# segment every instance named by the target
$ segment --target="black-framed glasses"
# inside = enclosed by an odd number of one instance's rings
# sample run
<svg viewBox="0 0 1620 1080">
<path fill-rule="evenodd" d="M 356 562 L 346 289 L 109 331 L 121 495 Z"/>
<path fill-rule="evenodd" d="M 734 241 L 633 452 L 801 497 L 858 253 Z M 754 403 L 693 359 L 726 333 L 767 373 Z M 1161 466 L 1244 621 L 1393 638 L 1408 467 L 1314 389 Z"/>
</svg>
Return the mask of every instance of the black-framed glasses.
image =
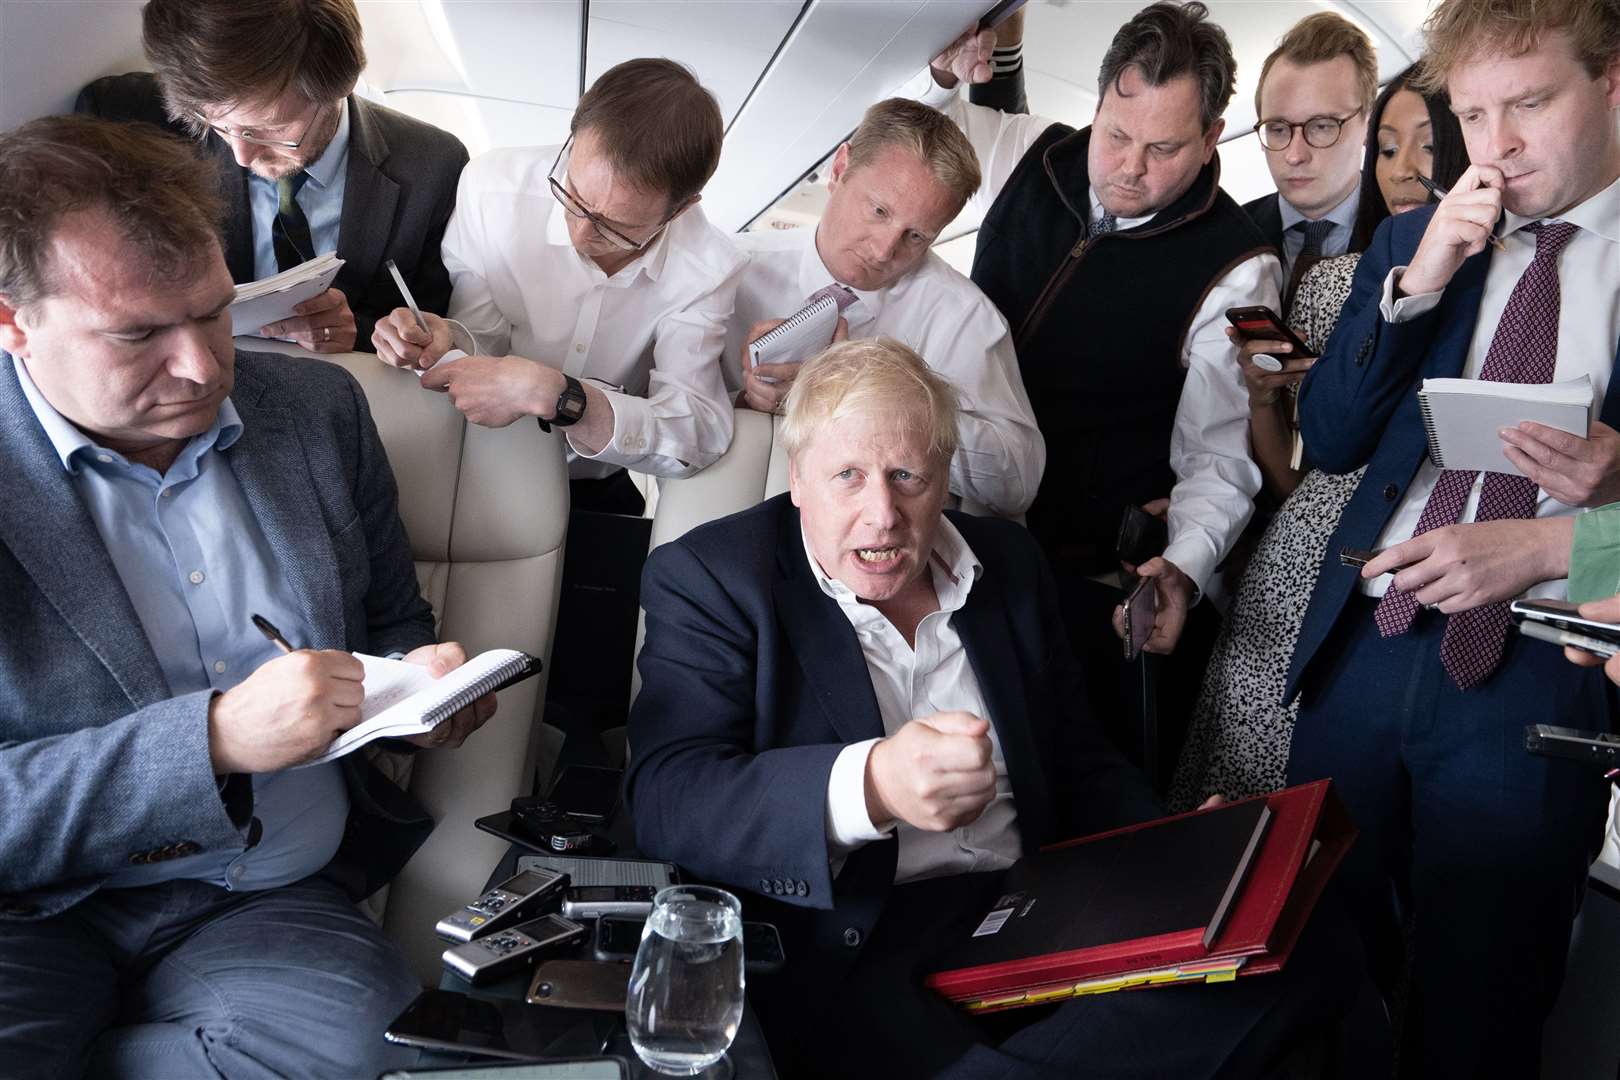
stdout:
<svg viewBox="0 0 1620 1080">
<path fill-rule="evenodd" d="M 574 138 L 571 134 L 569 139 L 565 142 L 548 174 L 548 180 L 555 198 L 568 213 L 591 224 L 600 237 L 617 248 L 630 252 L 639 252 L 646 249 L 686 204 L 682 203 L 657 225 L 647 237 L 639 241 L 632 239 L 608 224 L 598 215 L 586 208 L 557 178 L 557 171 L 570 149 Z"/>
<path fill-rule="evenodd" d="M 289 140 L 267 136 L 252 127 L 244 127 L 233 130 L 230 126 L 214 122 L 198 111 L 192 114 L 211 130 L 226 139 L 233 139 L 250 144 L 287 149 L 297 149 L 306 139 L 320 115 L 323 107 L 318 105 L 296 140 Z"/>
<path fill-rule="evenodd" d="M 1314 148 L 1323 149 L 1333 146 L 1340 138 L 1345 124 L 1362 113 L 1363 109 L 1359 108 L 1344 117 L 1316 116 L 1300 123 L 1291 123 L 1282 119 L 1262 120 L 1253 127 L 1265 150 L 1276 152 L 1286 150 L 1293 140 L 1295 131 L 1300 130 L 1307 144 Z"/>
</svg>

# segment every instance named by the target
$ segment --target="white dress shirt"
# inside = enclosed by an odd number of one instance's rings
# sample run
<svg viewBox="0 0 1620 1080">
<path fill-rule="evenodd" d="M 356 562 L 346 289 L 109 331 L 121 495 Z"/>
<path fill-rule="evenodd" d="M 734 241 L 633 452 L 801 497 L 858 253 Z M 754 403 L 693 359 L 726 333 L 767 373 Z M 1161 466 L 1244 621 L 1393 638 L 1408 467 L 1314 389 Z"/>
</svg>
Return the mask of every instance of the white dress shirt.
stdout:
<svg viewBox="0 0 1620 1080">
<path fill-rule="evenodd" d="M 1560 310 L 1554 382 L 1589 376 L 1594 389 L 1593 418 L 1604 401 L 1620 335 L 1620 184 L 1619 180 L 1557 218 L 1580 228 L 1559 255 Z M 1501 233 L 1506 250 L 1492 252 L 1469 350 L 1461 378 L 1478 378 L 1510 294 L 1534 257 L 1537 237 L 1523 227 L 1537 221 L 1504 211 Z M 1403 500 L 1377 540 L 1376 549 L 1410 540 L 1441 471 L 1426 456 Z M 1435 308 L 1443 293 L 1439 292 L 1394 298 L 1394 288 L 1405 266 L 1398 266 L 1386 277 L 1380 314 L 1387 320 L 1401 323 Z M 1571 516 L 1583 512 L 1537 490 L 1536 516 L 1540 518 Z M 1538 598 L 1565 598 L 1567 578 L 1537 584 L 1526 595 Z M 1484 473 L 1480 473 L 1471 489 L 1459 521 L 1470 524 L 1476 514 Z M 1363 593 L 1380 597 L 1389 585 L 1389 574 L 1360 582 Z"/>
<path fill-rule="evenodd" d="M 456 206 L 445 233 L 441 252 L 453 284 L 449 315 L 470 329 L 482 354 L 511 353 L 558 367 L 567 374 L 596 381 L 614 407 L 613 439 L 593 457 L 569 442 L 570 475 L 576 478 L 604 477 L 622 467 L 661 476 L 686 476 L 715 461 L 729 446 L 734 422 L 721 365 L 726 330 L 744 257 L 695 205 L 680 215 L 632 262 L 610 277 L 570 245 L 565 213 L 551 193 L 547 177 L 559 147 L 498 148 L 471 161 L 461 175 Z"/>
<path fill-rule="evenodd" d="M 1188 326 L 1180 359 L 1187 372 L 1171 437 L 1170 464 L 1178 480 L 1169 494 L 1169 543 L 1163 556 L 1190 577 L 1201 594 L 1215 582 L 1214 568 L 1226 556 L 1250 518 L 1263 477 L 1249 454 L 1248 399 L 1235 346 L 1225 337 L 1227 308 L 1262 304 L 1280 312 L 1281 269 L 1277 256 L 1267 253 L 1242 261 L 1214 283 Z M 925 71 L 929 90 L 912 95 L 944 112 L 960 125 L 977 153 L 984 183 L 968 203 L 981 214 L 989 208 L 1027 150 L 1054 121 L 1026 114 L 1010 114 L 971 104 L 955 91 L 943 91 Z M 1123 230 L 1145 223 L 1149 218 L 1118 218 L 1117 228 Z M 1102 207 L 1092 193 L 1092 218 L 1100 218 Z M 905 89 L 922 88 L 915 81 Z"/>
<path fill-rule="evenodd" d="M 309 227 L 313 251 L 303 253 L 305 260 L 337 250 L 346 182 L 346 169 L 350 142 L 349 101 L 345 98 L 339 110 L 339 123 L 333 138 L 321 155 L 305 167 L 307 178 L 294 197 L 304 214 Z M 255 278 L 263 279 L 279 272 L 274 247 L 273 223 L 279 211 L 278 183 L 248 172 L 248 184 Z"/>
<path fill-rule="evenodd" d="M 951 621 L 983 568 L 955 526 L 942 516 L 930 565 L 940 609 L 924 617 L 915 632 L 915 649 L 876 607 L 861 602 L 848 587 L 824 574 L 805 539 L 805 555 L 821 590 L 834 599 L 857 633 L 887 736 L 895 735 L 907 722 L 945 711 L 962 711 L 992 721 L 961 640 Z M 896 832 L 898 848 L 895 882 L 1001 868 L 1011 865 L 1022 853 L 1014 800 L 994 722 L 989 731 L 997 794 L 975 822 L 949 832 L 924 831 L 903 822 L 872 822 L 866 812 L 865 765 L 877 738 L 849 745 L 840 752 L 829 775 L 826 826 L 830 858 L 838 863 L 857 847 Z"/>
<path fill-rule="evenodd" d="M 1359 206 L 1359 182 L 1349 195 L 1330 211 L 1317 220 L 1330 221 L 1333 226 L 1323 243 L 1320 254 L 1323 259 L 1347 254 Z M 1292 273 L 1294 264 L 1302 251 L 1305 240 L 1304 231 L 1294 227 L 1310 220 L 1279 193 L 1278 202 L 1282 225 L 1283 249 L 1282 271 L 1286 280 Z"/>
<path fill-rule="evenodd" d="M 933 369 L 950 380 L 960 394 L 959 449 L 950 466 L 950 491 L 1004 517 L 1021 514 L 1034 499 L 1045 463 L 1045 449 L 1019 372 L 1008 325 L 993 303 L 971 281 L 930 251 L 918 267 L 889 287 L 875 291 L 854 290 L 858 299 L 843 313 L 852 339 L 891 337 L 914 349 Z M 738 239 L 750 260 L 739 285 L 726 348 L 728 381 L 734 390 L 741 387 L 740 357 L 751 325 L 792 315 L 811 294 L 835 281 L 818 252 L 813 228 L 742 233 Z"/>
</svg>

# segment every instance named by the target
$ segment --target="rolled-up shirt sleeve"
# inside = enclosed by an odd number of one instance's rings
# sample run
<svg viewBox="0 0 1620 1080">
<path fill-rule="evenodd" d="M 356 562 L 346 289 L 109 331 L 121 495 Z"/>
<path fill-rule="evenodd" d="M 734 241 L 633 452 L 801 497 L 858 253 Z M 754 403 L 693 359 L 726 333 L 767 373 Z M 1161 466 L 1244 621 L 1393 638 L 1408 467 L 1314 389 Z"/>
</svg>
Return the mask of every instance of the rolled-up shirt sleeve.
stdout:
<svg viewBox="0 0 1620 1080">
<path fill-rule="evenodd" d="M 1254 497 L 1261 487 L 1262 475 L 1249 453 L 1247 392 L 1242 378 L 1237 349 L 1224 335 L 1226 309 L 1257 304 L 1279 309 L 1280 263 L 1275 255 L 1264 254 L 1243 261 L 1218 280 L 1207 295 L 1190 326 L 1183 358 L 1187 371 L 1172 435 L 1169 461 L 1177 479 L 1170 496 L 1169 541 L 1164 557 L 1189 576 L 1202 595 L 1221 560 L 1226 556 L 1252 514 Z"/>
</svg>

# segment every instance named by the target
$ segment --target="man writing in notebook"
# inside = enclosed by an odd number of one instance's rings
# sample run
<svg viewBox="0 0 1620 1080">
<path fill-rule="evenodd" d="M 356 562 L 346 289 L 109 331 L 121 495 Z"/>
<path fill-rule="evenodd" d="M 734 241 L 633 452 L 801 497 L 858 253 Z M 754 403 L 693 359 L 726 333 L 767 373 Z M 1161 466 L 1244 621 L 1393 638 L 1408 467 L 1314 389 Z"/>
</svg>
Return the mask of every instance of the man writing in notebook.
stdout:
<svg viewBox="0 0 1620 1080">
<path fill-rule="evenodd" d="M 358 755 L 299 769 L 359 718 L 364 693 L 359 652 L 400 657 L 442 675 L 465 660 L 459 644 L 433 644 L 433 614 L 420 596 L 391 473 L 359 388 L 342 369 L 319 361 L 234 351 L 227 308 L 234 292 L 217 233 L 221 209 L 212 173 L 182 142 L 146 127 L 73 117 L 40 119 L 0 137 L 0 450 L 10 466 L 0 516 L 0 850 L 0 967 L 28 975 L 0 980 L 0 1053 L 9 1076 L 371 1075 L 407 1060 L 379 1032 L 419 988 L 397 949 L 353 904 L 396 873 L 433 826 L 423 810 Z M 456 746 L 494 712 L 487 698 L 414 741 L 427 746 Z M 286 656 L 253 626 L 258 613 L 300 649 Z"/>
<path fill-rule="evenodd" d="M 1381 551 L 1361 571 L 1324 567 L 1308 607 L 1289 675 L 1288 694 L 1301 694 L 1288 771 L 1292 782 L 1332 775 L 1362 833 L 1342 872 L 1373 966 L 1386 994 L 1407 986 L 1400 1064 L 1414 1076 L 1536 1075 L 1542 1025 L 1559 991 L 1574 913 L 1601 836 L 1608 791 L 1577 765 L 1525 754 L 1523 725 L 1539 720 L 1608 731 L 1614 720 L 1601 673 L 1565 664 L 1557 649 L 1510 633 L 1507 603 L 1520 595 L 1563 598 L 1578 508 L 1612 502 L 1620 486 L 1620 395 L 1612 378 L 1620 339 L 1620 4 L 1613 0 L 1446 0 L 1429 18 L 1424 67 L 1449 94 L 1473 164 L 1438 206 L 1389 219 L 1364 256 L 1331 346 L 1304 383 L 1300 406 L 1307 456 L 1329 472 L 1367 470 L 1328 545 Z M 1546 383 L 1585 377 L 1592 381 L 1597 421 L 1586 439 L 1527 424 L 1500 431 L 1503 459 L 1524 474 L 1443 470 L 1429 462 L 1417 394 L 1424 379 L 1461 377 L 1503 383 Z"/>
<path fill-rule="evenodd" d="M 837 150 L 830 167 L 827 205 L 815 229 L 753 231 L 736 238 L 751 259 L 740 283 L 727 348 L 749 406 L 767 412 L 779 410 L 799 365 L 773 365 L 757 372 L 748 361 L 746 344 L 768 331 L 830 282 L 849 288 L 855 297 L 842 314 L 850 338 L 891 337 L 909 346 L 956 386 L 962 399 L 960 445 L 951 466 L 949 491 L 977 508 L 1008 516 L 1024 513 L 1034 496 L 1044 467 L 1045 447 L 1020 376 L 1007 323 L 980 290 L 931 250 L 939 234 L 979 186 L 980 175 L 973 149 L 952 121 L 917 102 L 896 98 L 873 105 L 852 137 Z"/>
<path fill-rule="evenodd" d="M 1072 1002 L 1051 1013 L 1018 1012 L 1000 1029 L 981 1027 L 920 985 L 924 965 L 987 909 L 997 870 L 1044 844 L 1161 815 L 1144 778 L 1109 747 L 1086 706 L 1082 674 L 1068 649 L 1049 572 L 1028 532 L 1012 522 L 944 511 L 960 411 L 952 387 L 910 350 L 886 338 L 838 343 L 803 367 L 788 398 L 781 437 L 790 461 L 790 492 L 654 549 L 642 575 L 647 637 L 639 658 L 643 686 L 632 708 L 626 797 L 642 850 L 746 893 L 749 910 L 781 928 L 790 966 L 779 981 L 749 979 L 786 1076 L 1259 1076 L 1304 1022 L 1330 1019 L 1357 969 L 1352 948 L 1342 982 L 1322 977 L 1333 936 L 1319 914 L 1287 970 L 1203 995 L 1149 992 Z"/>
<path fill-rule="evenodd" d="M 445 391 L 472 422 L 499 428 L 527 416 L 566 429 L 573 508 L 639 514 L 642 498 L 624 469 L 662 476 L 689 475 L 719 457 L 730 444 L 733 414 L 719 361 L 743 258 L 699 208 L 702 189 L 719 163 L 724 127 L 714 97 L 683 67 L 667 59 L 641 58 L 609 68 L 580 98 L 564 146 L 498 149 L 468 166 L 443 251 L 454 284 L 449 321 L 428 315 L 425 332 L 404 307 L 378 325 L 375 341 L 381 359 L 400 366 L 428 369 L 453 345 L 472 355 L 424 373 L 422 386 Z"/>
<path fill-rule="evenodd" d="M 452 134 L 356 96 L 353 91 L 366 63 L 360 19 L 353 0 L 149 0 L 143 11 L 143 44 L 156 76 L 142 72 L 97 79 L 81 93 L 77 110 L 114 119 L 162 120 L 202 138 L 227 200 L 224 241 L 226 263 L 236 283 L 252 282 L 333 251 L 345 261 L 331 289 L 299 306 L 294 316 L 261 330 L 321 353 L 369 349 L 373 324 L 397 304 L 397 290 L 385 266 L 394 259 L 423 308 L 443 313 L 451 291 L 439 248 L 467 152 Z"/>
</svg>

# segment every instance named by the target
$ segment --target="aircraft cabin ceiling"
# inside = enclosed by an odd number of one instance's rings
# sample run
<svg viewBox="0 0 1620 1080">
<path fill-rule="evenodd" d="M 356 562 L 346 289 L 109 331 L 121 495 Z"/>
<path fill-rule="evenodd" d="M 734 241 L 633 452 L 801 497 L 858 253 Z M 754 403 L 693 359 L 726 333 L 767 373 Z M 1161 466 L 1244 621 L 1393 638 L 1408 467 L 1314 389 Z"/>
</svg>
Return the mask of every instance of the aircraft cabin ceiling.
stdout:
<svg viewBox="0 0 1620 1080">
<path fill-rule="evenodd" d="M 741 229 L 793 188 L 854 127 L 865 107 L 901 84 L 990 4 L 982 0 L 359 0 L 370 61 L 361 90 L 369 96 L 456 132 L 474 154 L 495 146 L 557 143 L 566 137 L 568 118 L 582 88 L 609 66 L 634 56 L 663 55 L 684 63 L 716 94 L 729 130 L 721 167 L 705 194 L 705 210 L 724 229 Z M 140 0 L 0 0 L 0 127 L 69 107 L 77 87 L 96 76 L 144 67 L 139 42 Z M 1253 80 L 1277 37 L 1296 20 L 1319 9 L 1337 10 L 1372 34 L 1387 78 L 1413 59 L 1428 0 L 1208 0 L 1214 18 L 1230 32 L 1239 61 L 1240 84 L 1230 110 L 1223 156 L 1228 189 L 1241 198 L 1269 189 L 1259 146 L 1251 136 Z M 1095 70 L 1114 30 L 1142 6 L 1142 0 L 1030 0 L 1025 49 L 1029 95 L 1034 111 L 1079 125 L 1088 121 L 1095 105 Z"/>
</svg>

